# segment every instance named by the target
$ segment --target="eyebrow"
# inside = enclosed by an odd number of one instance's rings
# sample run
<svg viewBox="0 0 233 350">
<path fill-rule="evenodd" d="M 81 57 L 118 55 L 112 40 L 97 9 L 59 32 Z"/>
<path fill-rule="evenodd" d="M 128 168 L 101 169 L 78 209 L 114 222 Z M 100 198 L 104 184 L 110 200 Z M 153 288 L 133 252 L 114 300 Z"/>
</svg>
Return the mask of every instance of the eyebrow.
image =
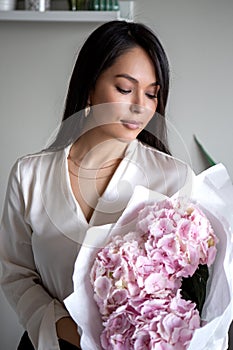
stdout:
<svg viewBox="0 0 233 350">
<path fill-rule="evenodd" d="M 138 80 L 131 76 L 127 74 L 119 74 L 115 75 L 116 78 L 121 77 L 119 78 L 124 78 L 134 83 L 138 83 Z M 160 82 L 156 81 L 151 84 L 149 85 L 152 86 L 157 86 L 160 84 L 158 83 Z"/>
</svg>

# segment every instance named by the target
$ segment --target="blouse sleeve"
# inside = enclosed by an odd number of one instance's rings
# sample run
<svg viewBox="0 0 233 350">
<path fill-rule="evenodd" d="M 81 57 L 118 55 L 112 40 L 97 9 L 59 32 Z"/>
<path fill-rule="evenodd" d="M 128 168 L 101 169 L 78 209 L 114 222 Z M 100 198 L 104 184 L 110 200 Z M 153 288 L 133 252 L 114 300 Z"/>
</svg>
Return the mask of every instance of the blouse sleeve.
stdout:
<svg viewBox="0 0 233 350">
<path fill-rule="evenodd" d="M 53 298 L 45 289 L 42 285 L 40 276 L 37 271 L 34 260 L 31 242 L 32 230 L 25 218 L 25 200 L 21 188 L 20 179 L 19 162 L 17 162 L 11 172 L 9 179 L 0 231 L 0 251 L 1 271 L 0 280 L 1 286 L 6 297 L 18 316 L 19 321 L 28 332 L 30 338 L 35 348 L 41 350 L 45 350 L 49 349 L 58 350 L 59 346 L 57 338 L 55 324 L 57 320 L 64 316 L 68 316 L 68 313 L 64 306 L 58 300 Z"/>
</svg>

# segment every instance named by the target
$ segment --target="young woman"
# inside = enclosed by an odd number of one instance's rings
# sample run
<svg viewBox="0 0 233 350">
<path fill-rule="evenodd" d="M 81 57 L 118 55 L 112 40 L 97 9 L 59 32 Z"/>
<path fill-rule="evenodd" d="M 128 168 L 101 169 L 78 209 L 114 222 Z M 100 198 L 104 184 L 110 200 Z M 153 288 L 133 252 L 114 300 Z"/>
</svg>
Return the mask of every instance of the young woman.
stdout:
<svg viewBox="0 0 233 350">
<path fill-rule="evenodd" d="M 129 201 L 135 186 L 142 185 L 160 193 L 170 196 L 179 191 L 188 190 L 191 185 L 192 172 L 186 164 L 169 155 L 166 136 L 165 111 L 169 87 L 169 69 L 166 55 L 159 41 L 150 29 L 141 24 L 113 21 L 102 25 L 91 34 L 81 49 L 70 81 L 63 122 L 55 141 L 49 148 L 37 154 L 27 156 L 18 160 L 12 170 L 9 181 L 0 233 L 1 283 L 4 293 L 18 315 L 20 322 L 27 332 L 23 336 L 19 349 L 33 348 L 42 350 L 55 349 L 71 349 L 79 347 L 81 331 L 71 318 L 64 306 L 63 301 L 73 291 L 72 280 L 73 267 L 87 230 L 90 226 L 116 222 Z"/>
</svg>

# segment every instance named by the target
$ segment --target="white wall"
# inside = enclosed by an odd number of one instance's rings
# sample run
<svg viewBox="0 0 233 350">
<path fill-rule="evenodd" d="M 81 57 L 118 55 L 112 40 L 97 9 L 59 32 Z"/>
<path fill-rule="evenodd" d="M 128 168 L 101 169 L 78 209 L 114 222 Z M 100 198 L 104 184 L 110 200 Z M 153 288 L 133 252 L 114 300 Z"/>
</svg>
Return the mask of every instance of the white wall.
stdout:
<svg viewBox="0 0 233 350">
<path fill-rule="evenodd" d="M 194 132 L 204 144 L 215 160 L 223 162 L 227 167 L 232 178 L 233 175 L 233 160 L 230 154 L 233 144 L 231 133 L 233 129 L 232 107 L 233 57 L 233 2 L 229 0 L 135 0 L 135 19 L 152 27 L 159 36 L 167 51 L 171 65 L 171 91 L 168 112 L 172 152 L 190 163 L 196 172 L 203 170 L 204 164 L 193 140 Z M 11 166 L 18 156 L 40 150 L 45 144 L 61 118 L 67 84 L 76 53 L 87 35 L 98 24 L 40 23 L 0 23 L 0 116 L 1 120 L 0 137 L 0 185 L 0 212 L 2 206 L 8 174 Z M 0 295 L 0 329 L 1 349 L 15 350 L 18 339 L 22 331 L 18 325 L 14 313 L 6 303 L 4 298 Z"/>
</svg>

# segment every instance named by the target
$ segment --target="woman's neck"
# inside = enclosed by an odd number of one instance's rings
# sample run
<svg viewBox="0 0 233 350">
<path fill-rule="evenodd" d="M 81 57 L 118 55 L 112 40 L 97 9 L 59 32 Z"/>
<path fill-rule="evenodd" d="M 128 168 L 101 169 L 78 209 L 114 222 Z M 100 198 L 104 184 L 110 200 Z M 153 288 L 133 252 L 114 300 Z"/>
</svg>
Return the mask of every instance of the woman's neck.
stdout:
<svg viewBox="0 0 233 350">
<path fill-rule="evenodd" d="M 116 139 L 109 138 L 103 139 L 99 139 L 98 135 L 93 132 L 88 132 L 83 135 L 75 142 L 71 148 L 70 153 L 70 158 L 72 159 L 82 166 L 88 169 L 98 169 L 118 161 L 124 157 L 125 151 L 128 145 L 128 143 L 124 141 Z"/>
</svg>

